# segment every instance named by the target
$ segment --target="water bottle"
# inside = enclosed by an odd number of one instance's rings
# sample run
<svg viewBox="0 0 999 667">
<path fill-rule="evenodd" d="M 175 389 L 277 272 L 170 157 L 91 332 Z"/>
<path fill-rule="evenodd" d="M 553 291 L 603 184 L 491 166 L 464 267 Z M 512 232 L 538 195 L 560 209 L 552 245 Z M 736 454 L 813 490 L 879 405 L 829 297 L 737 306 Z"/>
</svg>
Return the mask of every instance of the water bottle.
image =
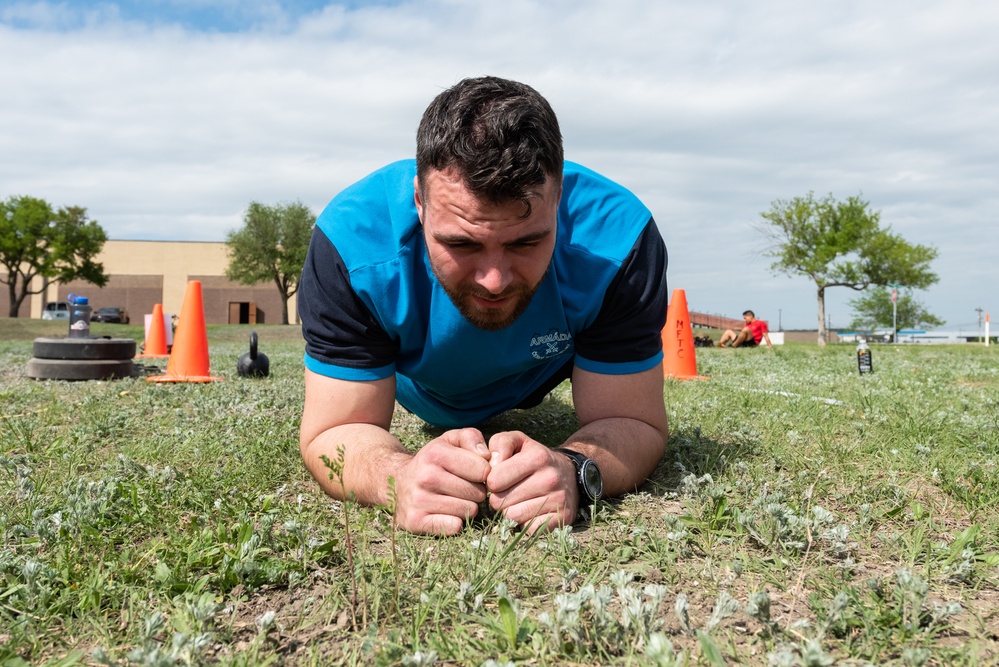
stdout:
<svg viewBox="0 0 999 667">
<path fill-rule="evenodd" d="M 859 373 L 862 375 L 873 371 L 872 358 L 872 354 L 870 349 L 865 340 L 862 339 L 858 345 L 856 352 Z"/>
<path fill-rule="evenodd" d="M 91 307 L 87 297 L 70 294 L 68 298 L 69 306 L 69 338 L 90 338 L 90 331 Z"/>
</svg>

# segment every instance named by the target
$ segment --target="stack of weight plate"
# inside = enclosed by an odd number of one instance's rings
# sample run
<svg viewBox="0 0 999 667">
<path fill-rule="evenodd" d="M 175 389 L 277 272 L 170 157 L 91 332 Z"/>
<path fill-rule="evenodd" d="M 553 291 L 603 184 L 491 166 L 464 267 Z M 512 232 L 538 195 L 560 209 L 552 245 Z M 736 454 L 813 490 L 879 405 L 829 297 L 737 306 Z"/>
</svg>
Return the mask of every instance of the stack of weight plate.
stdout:
<svg viewBox="0 0 999 667">
<path fill-rule="evenodd" d="M 89 380 L 112 379 L 138 376 L 138 369 L 132 360 L 136 351 L 136 342 L 130 339 L 116 338 L 35 338 L 33 345 L 33 357 L 27 364 L 27 376 L 34 379 Z"/>
</svg>

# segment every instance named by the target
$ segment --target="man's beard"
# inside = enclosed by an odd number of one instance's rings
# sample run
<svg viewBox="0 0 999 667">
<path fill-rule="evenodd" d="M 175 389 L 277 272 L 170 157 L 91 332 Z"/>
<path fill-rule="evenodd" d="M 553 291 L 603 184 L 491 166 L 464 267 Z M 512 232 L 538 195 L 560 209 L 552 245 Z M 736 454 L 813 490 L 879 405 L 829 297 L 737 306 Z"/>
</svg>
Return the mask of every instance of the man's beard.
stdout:
<svg viewBox="0 0 999 667">
<path fill-rule="evenodd" d="M 488 331 L 495 331 L 508 327 L 524 313 L 544 279 L 534 286 L 529 286 L 522 284 L 510 287 L 502 293 L 497 295 L 465 283 L 452 287 L 445 282 L 432 266 L 438 281 L 457 309 L 468 321 L 478 328 Z M 488 309 L 478 306 L 472 298 L 476 296 L 487 299 L 514 299 L 513 305 L 494 309 Z"/>
</svg>

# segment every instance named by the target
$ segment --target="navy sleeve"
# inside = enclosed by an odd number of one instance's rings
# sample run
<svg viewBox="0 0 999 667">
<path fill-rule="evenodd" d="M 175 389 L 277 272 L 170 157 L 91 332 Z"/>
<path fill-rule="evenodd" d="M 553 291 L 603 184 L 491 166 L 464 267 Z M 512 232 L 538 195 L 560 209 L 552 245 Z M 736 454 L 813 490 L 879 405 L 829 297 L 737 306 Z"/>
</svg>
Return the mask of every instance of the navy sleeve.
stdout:
<svg viewBox="0 0 999 667">
<path fill-rule="evenodd" d="M 352 289 L 349 273 L 339 253 L 325 234 L 317 226 L 313 232 L 300 283 L 298 304 L 306 346 L 306 365 L 311 370 L 328 376 L 354 380 L 372 380 L 390 376 L 393 372 L 398 346 L 382 328 L 375 317 Z"/>
<path fill-rule="evenodd" d="M 586 361 L 604 364 L 639 364 L 658 357 L 662 349 L 661 333 L 665 323 L 668 300 L 666 273 L 668 260 L 665 245 L 654 220 L 650 219 L 606 291 L 601 308 L 593 324 L 576 336 L 576 352 L 585 361 L 579 365 L 586 369 Z"/>
</svg>

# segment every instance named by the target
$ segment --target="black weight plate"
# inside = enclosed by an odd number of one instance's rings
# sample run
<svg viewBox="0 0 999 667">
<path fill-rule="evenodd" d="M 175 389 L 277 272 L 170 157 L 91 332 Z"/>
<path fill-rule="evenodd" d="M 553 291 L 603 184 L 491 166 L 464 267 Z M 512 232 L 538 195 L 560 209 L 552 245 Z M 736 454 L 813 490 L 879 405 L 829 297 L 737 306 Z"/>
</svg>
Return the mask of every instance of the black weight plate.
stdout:
<svg viewBox="0 0 999 667">
<path fill-rule="evenodd" d="M 138 376 L 138 370 L 132 360 L 61 360 L 32 358 L 27 365 L 27 376 L 34 379 L 79 380 L 113 379 Z"/>
<path fill-rule="evenodd" d="M 33 345 L 33 356 L 37 359 L 68 360 L 131 360 L 136 354 L 136 343 L 133 339 L 117 338 L 35 338 Z"/>
</svg>

